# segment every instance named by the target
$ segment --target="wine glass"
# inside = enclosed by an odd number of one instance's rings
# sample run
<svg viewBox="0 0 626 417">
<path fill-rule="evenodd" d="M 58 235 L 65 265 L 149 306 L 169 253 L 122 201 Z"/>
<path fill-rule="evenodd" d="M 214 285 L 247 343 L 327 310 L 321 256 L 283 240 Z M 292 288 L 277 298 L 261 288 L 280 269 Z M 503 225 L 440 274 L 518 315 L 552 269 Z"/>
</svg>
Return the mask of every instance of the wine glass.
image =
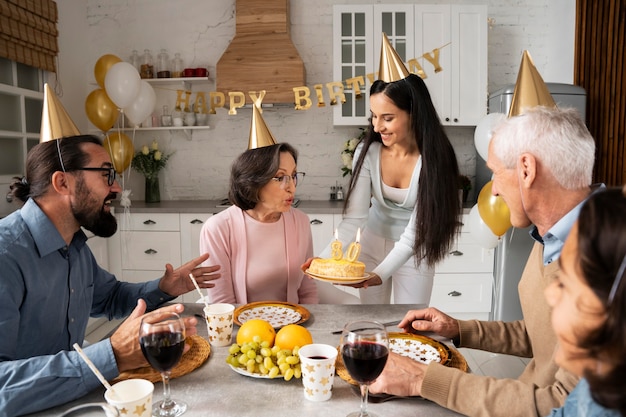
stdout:
<svg viewBox="0 0 626 417">
<path fill-rule="evenodd" d="M 359 412 L 350 413 L 347 417 L 377 417 L 367 411 L 368 387 L 382 372 L 386 363 L 389 352 L 389 345 L 387 332 L 383 324 L 375 321 L 355 321 L 347 324 L 342 332 L 340 348 L 343 362 L 350 376 L 360 384 L 361 404 Z"/>
<path fill-rule="evenodd" d="M 156 311 L 145 316 L 142 320 L 139 333 L 139 338 L 141 349 L 145 357 L 152 367 L 161 373 L 164 389 L 164 399 L 154 404 L 152 412 L 152 416 L 171 417 L 179 416 L 187 410 L 187 403 L 172 400 L 170 396 L 170 389 L 169 382 L 171 369 L 177 364 L 182 356 L 185 343 L 185 325 L 179 315 L 173 312 L 164 312 Z"/>
</svg>

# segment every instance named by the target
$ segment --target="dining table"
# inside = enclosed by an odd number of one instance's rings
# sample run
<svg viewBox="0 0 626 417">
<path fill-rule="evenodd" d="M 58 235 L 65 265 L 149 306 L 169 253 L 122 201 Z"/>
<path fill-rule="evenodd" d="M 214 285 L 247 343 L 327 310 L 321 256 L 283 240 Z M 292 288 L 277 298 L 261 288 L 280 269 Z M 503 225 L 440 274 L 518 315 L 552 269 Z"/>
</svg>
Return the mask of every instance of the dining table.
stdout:
<svg viewBox="0 0 626 417">
<path fill-rule="evenodd" d="M 171 380 L 171 397 L 186 402 L 188 407 L 184 417 L 227 416 L 270 416 L 274 417 L 335 416 L 342 417 L 359 409 L 360 400 L 357 388 L 336 375 L 330 401 L 313 402 L 304 398 L 302 379 L 293 378 L 287 381 L 282 378 L 269 379 L 246 376 L 233 371 L 226 362 L 229 346 L 211 346 L 208 359 L 193 371 Z M 382 322 L 400 320 L 408 310 L 425 307 L 421 305 L 396 304 L 370 305 L 307 304 L 302 306 L 310 315 L 302 325 L 310 331 L 314 342 L 339 346 L 341 336 L 332 332 L 343 328 L 346 323 L 355 320 L 376 320 Z M 371 398 L 367 408 L 381 417 L 388 416 L 398 417 L 409 416 L 447 417 L 461 415 L 420 397 L 391 398 Z M 104 402 L 104 386 L 72 402 L 30 415 L 39 417 L 48 416 L 60 416 L 68 409 L 83 404 Z M 202 315 L 204 304 L 186 303 L 183 315 Z M 163 398 L 163 382 L 155 383 L 153 402 Z M 198 336 L 206 339 L 208 335 L 205 321 L 198 321 Z M 233 343 L 238 326 L 234 325 Z M 388 331 L 401 331 L 397 328 L 390 327 Z"/>
</svg>

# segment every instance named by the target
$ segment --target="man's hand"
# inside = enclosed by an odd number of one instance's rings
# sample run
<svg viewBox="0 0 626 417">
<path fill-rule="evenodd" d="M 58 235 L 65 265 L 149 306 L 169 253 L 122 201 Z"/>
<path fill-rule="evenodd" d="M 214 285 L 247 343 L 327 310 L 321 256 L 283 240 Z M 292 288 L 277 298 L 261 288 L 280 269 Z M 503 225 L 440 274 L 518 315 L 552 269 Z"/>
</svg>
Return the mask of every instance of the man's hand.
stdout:
<svg viewBox="0 0 626 417">
<path fill-rule="evenodd" d="M 379 377 L 369 387 L 369 391 L 374 394 L 384 393 L 401 396 L 417 396 L 421 395 L 421 388 L 424 376 L 427 366 L 412 359 L 390 352 L 387 362 L 383 371 Z"/>
<path fill-rule="evenodd" d="M 131 314 L 118 328 L 112 335 L 110 339 L 117 364 L 120 373 L 129 370 L 141 367 L 149 366 L 141 350 L 139 342 L 139 330 L 142 319 L 146 310 L 146 304 L 144 300 L 139 299 L 136 307 Z M 185 324 L 185 332 L 186 338 L 197 333 L 197 320 L 194 316 L 182 318 Z M 181 304 L 173 304 L 154 311 L 170 312 L 173 311 L 181 315 L 185 307 Z M 190 348 L 186 344 L 185 351 Z"/>
<path fill-rule="evenodd" d="M 410 310 L 398 325 L 398 327 L 409 333 L 422 332 L 433 332 L 443 337 L 450 339 L 459 339 L 460 331 L 457 320 L 443 313 L 437 309 L 431 307 L 426 309 L 416 310 Z"/>
<path fill-rule="evenodd" d="M 215 286 L 210 281 L 220 278 L 220 274 L 215 272 L 221 269 L 219 265 L 201 267 L 201 264 L 209 258 L 209 254 L 205 254 L 188 262 L 176 269 L 170 264 L 166 264 L 165 273 L 159 284 L 159 288 L 164 292 L 172 296 L 178 296 L 196 289 L 189 276 L 190 272 L 193 275 L 200 288 L 211 288 Z"/>
</svg>

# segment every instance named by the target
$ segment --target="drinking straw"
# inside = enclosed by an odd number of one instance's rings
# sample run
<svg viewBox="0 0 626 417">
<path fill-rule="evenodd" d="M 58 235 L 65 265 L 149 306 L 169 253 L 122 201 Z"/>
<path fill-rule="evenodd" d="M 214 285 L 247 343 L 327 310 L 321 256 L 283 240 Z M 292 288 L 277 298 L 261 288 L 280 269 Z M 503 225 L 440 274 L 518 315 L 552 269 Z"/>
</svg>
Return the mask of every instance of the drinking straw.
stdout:
<svg viewBox="0 0 626 417">
<path fill-rule="evenodd" d="M 209 305 L 206 300 L 205 297 L 197 283 L 196 279 L 195 278 L 191 272 L 189 275 L 189 277 L 193 283 L 196 289 L 204 303 L 207 308 L 209 307 Z"/>
<path fill-rule="evenodd" d="M 119 397 L 113 388 L 104 377 L 101 373 L 95 366 L 93 363 L 86 355 L 77 343 L 73 343 L 73 347 L 81 357 L 86 363 L 91 370 L 105 387 L 112 392 L 115 396 Z"/>
</svg>

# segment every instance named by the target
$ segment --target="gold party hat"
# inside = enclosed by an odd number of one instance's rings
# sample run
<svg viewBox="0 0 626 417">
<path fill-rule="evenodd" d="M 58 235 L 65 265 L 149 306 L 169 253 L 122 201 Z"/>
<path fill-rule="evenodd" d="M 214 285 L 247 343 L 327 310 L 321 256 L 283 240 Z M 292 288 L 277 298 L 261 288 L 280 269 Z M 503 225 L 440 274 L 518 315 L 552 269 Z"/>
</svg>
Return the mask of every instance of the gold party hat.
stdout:
<svg viewBox="0 0 626 417">
<path fill-rule="evenodd" d="M 520 115 L 526 109 L 541 105 L 549 107 L 556 107 L 556 104 L 541 76 L 535 66 L 527 50 L 525 50 L 523 54 L 510 108 L 508 117 Z"/>
<path fill-rule="evenodd" d="M 386 34 L 383 31 L 378 79 L 387 82 L 397 81 L 405 78 L 410 74 L 403 61 L 390 43 Z"/>
<path fill-rule="evenodd" d="M 40 133 L 40 143 L 58 139 L 65 137 L 80 135 L 80 132 L 54 93 L 46 82 L 44 86 L 44 99 L 42 115 L 42 119 Z"/>
<path fill-rule="evenodd" d="M 256 104 L 253 104 L 253 113 L 250 130 L 249 142 L 248 149 L 254 149 L 262 147 L 269 146 L 276 144 L 275 139 L 262 118 L 261 113 Z"/>
</svg>

